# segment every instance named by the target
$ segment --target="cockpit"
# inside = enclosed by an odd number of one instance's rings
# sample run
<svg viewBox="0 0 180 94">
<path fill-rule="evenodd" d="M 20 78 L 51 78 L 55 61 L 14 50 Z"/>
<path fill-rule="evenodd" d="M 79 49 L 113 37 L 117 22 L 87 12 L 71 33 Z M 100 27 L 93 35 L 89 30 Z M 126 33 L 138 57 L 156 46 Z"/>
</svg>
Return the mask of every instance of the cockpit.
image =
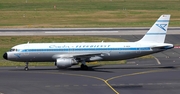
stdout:
<svg viewBox="0 0 180 94">
<path fill-rule="evenodd" d="M 10 48 L 10 52 L 15 52 L 19 50 L 17 49 L 12 48 L 11 50 Z"/>
</svg>

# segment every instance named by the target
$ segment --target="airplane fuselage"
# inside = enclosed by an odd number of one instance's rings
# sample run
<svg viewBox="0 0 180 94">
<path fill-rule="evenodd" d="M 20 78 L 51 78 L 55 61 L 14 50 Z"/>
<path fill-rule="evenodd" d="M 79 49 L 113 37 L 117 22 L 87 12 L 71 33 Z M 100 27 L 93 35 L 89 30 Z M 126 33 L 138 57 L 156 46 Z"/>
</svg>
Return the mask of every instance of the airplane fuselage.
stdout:
<svg viewBox="0 0 180 94">
<path fill-rule="evenodd" d="M 101 54 L 91 57 L 87 58 L 89 56 L 86 56 L 86 60 L 84 60 L 89 62 L 92 61 L 100 61 L 98 60 L 104 61 L 121 60 L 128 59 L 141 56 L 158 52 L 166 50 L 174 46 L 170 44 L 150 44 L 152 43 L 147 44 L 143 44 L 136 42 L 137 43 L 131 42 L 98 42 L 96 43 L 31 43 L 18 45 L 12 48 L 11 51 L 7 52 L 8 60 L 26 62 L 45 62 L 43 61 L 50 62 L 54 62 L 59 57 L 65 57 L 63 58 L 70 57 L 70 55 L 72 55 L 77 54 L 75 55 L 82 54 L 90 54 L 101 53 Z M 153 47 L 160 47 L 163 46 L 167 46 L 167 48 L 160 48 L 156 49 Z"/>
</svg>

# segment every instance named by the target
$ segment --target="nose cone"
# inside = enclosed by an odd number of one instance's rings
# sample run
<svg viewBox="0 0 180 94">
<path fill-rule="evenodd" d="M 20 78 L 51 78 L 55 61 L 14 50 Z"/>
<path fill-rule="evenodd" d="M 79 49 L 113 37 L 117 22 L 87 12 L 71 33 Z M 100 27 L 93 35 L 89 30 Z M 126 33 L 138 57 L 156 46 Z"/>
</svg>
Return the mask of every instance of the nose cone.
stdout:
<svg viewBox="0 0 180 94">
<path fill-rule="evenodd" d="M 7 60 L 8 58 L 7 53 L 4 53 L 3 58 Z"/>
</svg>

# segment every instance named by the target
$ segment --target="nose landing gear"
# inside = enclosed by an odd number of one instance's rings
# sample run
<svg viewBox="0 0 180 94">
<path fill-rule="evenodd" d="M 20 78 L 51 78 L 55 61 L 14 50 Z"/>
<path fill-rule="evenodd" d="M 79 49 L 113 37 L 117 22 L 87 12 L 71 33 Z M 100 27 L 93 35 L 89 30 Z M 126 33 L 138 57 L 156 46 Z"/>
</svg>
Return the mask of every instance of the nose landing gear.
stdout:
<svg viewBox="0 0 180 94">
<path fill-rule="evenodd" d="M 29 62 L 26 62 L 26 64 L 24 70 L 27 71 L 29 70 L 28 66 Z"/>
</svg>

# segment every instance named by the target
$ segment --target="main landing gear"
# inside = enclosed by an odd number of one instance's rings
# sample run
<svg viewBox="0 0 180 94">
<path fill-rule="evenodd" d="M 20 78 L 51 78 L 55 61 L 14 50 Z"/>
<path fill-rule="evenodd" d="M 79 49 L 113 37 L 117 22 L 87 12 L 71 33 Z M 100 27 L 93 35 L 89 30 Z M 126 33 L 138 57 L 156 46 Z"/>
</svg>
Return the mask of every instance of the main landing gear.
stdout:
<svg viewBox="0 0 180 94">
<path fill-rule="evenodd" d="M 29 70 L 28 66 L 29 62 L 26 62 L 26 64 L 24 70 L 27 71 Z"/>
<path fill-rule="evenodd" d="M 83 63 L 81 65 L 81 69 L 86 70 L 88 70 L 88 66 L 87 66 L 85 61 L 84 60 L 80 63 Z"/>
<path fill-rule="evenodd" d="M 81 64 L 81 69 L 86 70 L 88 70 L 88 66 L 83 64 Z"/>
</svg>

